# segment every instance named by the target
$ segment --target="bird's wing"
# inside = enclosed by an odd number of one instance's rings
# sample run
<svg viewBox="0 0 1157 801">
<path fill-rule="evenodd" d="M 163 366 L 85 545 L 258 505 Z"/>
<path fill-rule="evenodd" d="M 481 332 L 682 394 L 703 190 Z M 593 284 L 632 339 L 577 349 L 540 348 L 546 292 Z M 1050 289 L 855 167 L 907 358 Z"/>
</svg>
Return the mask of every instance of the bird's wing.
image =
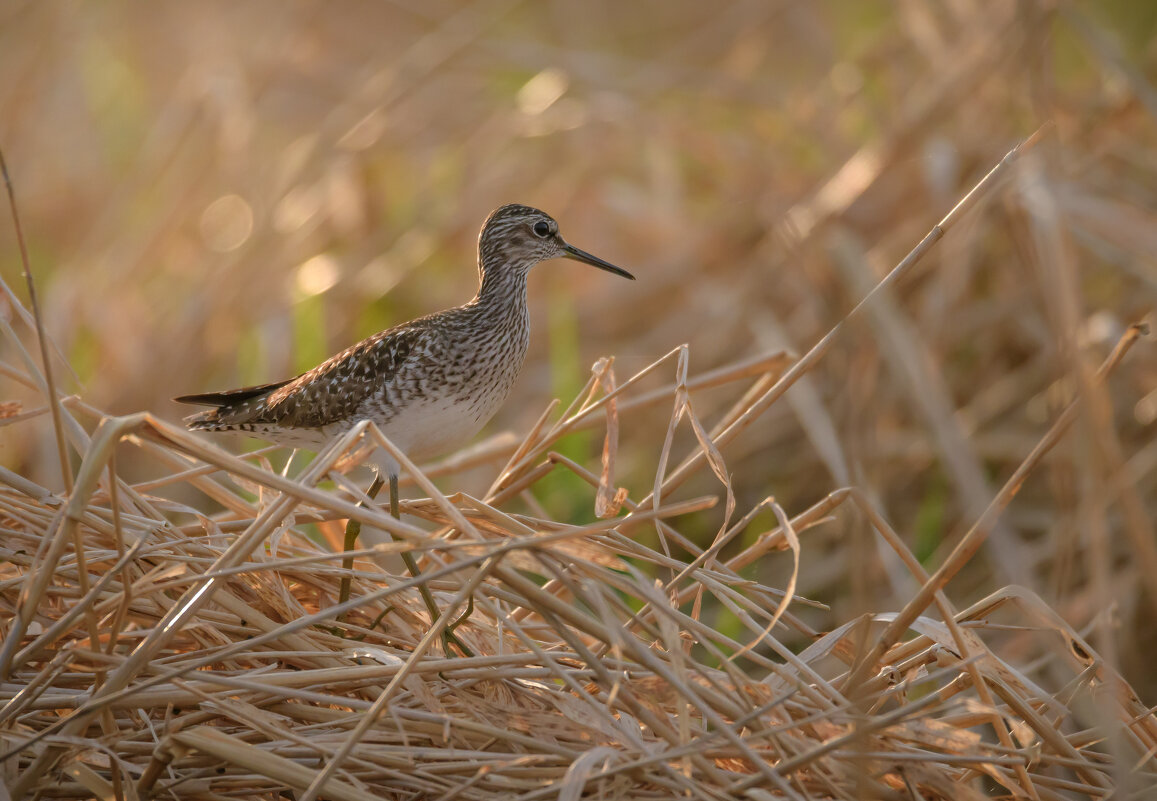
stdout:
<svg viewBox="0 0 1157 801">
<path fill-rule="evenodd" d="M 422 329 L 403 326 L 377 334 L 332 357 L 317 367 L 293 379 L 273 384 L 218 393 L 184 396 L 175 400 L 219 407 L 188 419 L 191 426 L 202 428 L 229 427 L 244 424 L 271 424 L 288 428 L 319 428 L 354 415 L 363 402 L 389 385 L 408 361 L 421 358 L 423 341 L 431 335 Z"/>
<path fill-rule="evenodd" d="M 273 391 L 289 383 L 293 378 L 278 382 L 224 391 L 186 395 L 174 398 L 173 401 L 194 405 L 221 407 L 232 406 L 260 396 L 267 395 Z"/>
</svg>

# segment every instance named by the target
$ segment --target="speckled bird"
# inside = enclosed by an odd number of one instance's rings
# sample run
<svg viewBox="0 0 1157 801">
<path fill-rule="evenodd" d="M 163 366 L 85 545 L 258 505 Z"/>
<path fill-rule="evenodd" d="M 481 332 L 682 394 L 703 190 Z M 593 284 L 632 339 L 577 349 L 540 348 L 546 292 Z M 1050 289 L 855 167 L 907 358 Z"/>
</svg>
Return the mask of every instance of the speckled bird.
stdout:
<svg viewBox="0 0 1157 801">
<path fill-rule="evenodd" d="M 529 342 L 527 273 L 540 262 L 559 257 L 578 260 L 632 280 L 632 274 L 569 244 L 560 236 L 557 222 L 542 211 L 513 203 L 496 209 L 485 222 L 478 240 L 479 289 L 475 298 L 462 306 L 425 316 L 369 337 L 302 375 L 280 382 L 220 392 L 181 396 L 175 401 L 215 407 L 185 419 L 191 430 L 242 433 L 283 445 L 316 451 L 363 419 L 372 420 L 393 443 L 415 461 L 446 452 L 467 443 L 497 411 L 508 396 L 523 365 Z M 392 500 L 396 501 L 398 464 L 379 449 L 373 461 L 390 479 Z"/>
</svg>

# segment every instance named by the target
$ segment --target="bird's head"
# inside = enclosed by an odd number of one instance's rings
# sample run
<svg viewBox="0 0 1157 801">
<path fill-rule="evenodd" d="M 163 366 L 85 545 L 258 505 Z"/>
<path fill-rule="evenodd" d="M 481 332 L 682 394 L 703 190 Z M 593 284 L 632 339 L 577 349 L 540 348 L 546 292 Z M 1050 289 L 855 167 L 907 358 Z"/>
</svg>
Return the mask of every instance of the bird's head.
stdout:
<svg viewBox="0 0 1157 801">
<path fill-rule="evenodd" d="M 558 223 L 551 217 L 540 210 L 517 204 L 509 204 L 496 209 L 486 220 L 479 237 L 479 265 L 484 280 L 496 272 L 525 275 L 536 263 L 554 258 L 567 258 L 586 263 L 615 274 L 634 280 L 630 273 L 567 243 L 560 234 Z"/>
</svg>

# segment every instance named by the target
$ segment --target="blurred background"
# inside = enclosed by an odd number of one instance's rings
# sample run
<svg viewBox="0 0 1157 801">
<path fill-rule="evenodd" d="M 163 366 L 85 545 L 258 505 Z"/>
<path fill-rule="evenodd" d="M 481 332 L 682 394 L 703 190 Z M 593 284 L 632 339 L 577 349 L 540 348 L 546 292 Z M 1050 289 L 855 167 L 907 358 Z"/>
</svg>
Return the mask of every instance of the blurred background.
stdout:
<svg viewBox="0 0 1157 801">
<path fill-rule="evenodd" d="M 784 348 L 801 354 L 831 327 L 1016 143 L 1047 123 L 1045 137 L 884 302 L 857 319 L 818 368 L 724 453 L 744 510 L 771 494 L 794 515 L 840 486 L 861 486 L 928 567 L 935 568 L 1025 456 L 1129 323 L 1151 314 L 1157 291 L 1157 4 L 1144 0 L 1087 3 L 984 0 L 877 2 L 510 1 L 45 3 L 4 0 L 0 4 L 0 140 L 13 178 L 49 333 L 76 374 L 57 368 L 61 389 L 113 415 L 148 410 L 175 422 L 185 413 L 170 397 L 290 377 L 380 328 L 471 299 L 476 287 L 475 237 L 487 213 L 507 201 L 536 205 L 557 217 L 569 241 L 637 274 L 633 285 L 570 262 L 545 263 L 531 277 L 533 345 L 516 394 L 487 430 L 525 432 L 554 396 L 570 402 L 598 356 L 614 355 L 620 381 L 683 342 L 690 343 L 692 374 Z M 1151 704 L 1157 697 L 1157 544 L 1157 367 L 1152 339 L 1141 342 L 1107 384 L 1103 414 L 1086 416 L 1025 485 L 985 548 L 948 590 L 960 607 L 1012 582 L 1030 587 L 1112 656 Z M 909 588 L 862 519 L 840 512 L 839 523 L 806 533 L 800 592 L 834 606 L 822 627 L 863 609 L 893 609 Z M 619 481 L 637 498 L 649 491 L 669 408 L 625 418 Z M 47 415 L 32 425 L 0 427 L 0 464 L 52 487 L 60 483 Z M 594 494 L 580 482 L 541 502 L 559 519 L 590 520 Z M 6 207 L 0 227 L 0 275 L 25 300 L 18 251 Z M 695 398 L 708 422 L 738 396 L 714 390 Z M 601 433 L 567 443 L 575 459 L 596 466 Z M 686 531 L 708 542 L 721 522 L 717 510 L 686 521 Z M 499 463 L 445 487 L 483 492 Z M 37 405 L 18 383 L 6 380 L 2 400 Z M 0 352 L 6 365 L 18 363 L 9 342 Z M 718 492 L 707 480 L 684 493 Z"/>
</svg>

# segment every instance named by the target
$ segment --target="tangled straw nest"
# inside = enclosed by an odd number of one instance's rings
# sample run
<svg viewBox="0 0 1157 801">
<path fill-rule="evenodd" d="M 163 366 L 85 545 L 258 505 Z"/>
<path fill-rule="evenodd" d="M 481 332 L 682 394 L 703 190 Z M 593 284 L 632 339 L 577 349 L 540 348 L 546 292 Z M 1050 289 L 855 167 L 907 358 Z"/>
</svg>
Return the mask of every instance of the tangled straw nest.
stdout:
<svg viewBox="0 0 1157 801">
<path fill-rule="evenodd" d="M 26 425 L 51 408 L 61 437 L 82 456 L 78 474 L 56 493 L 8 470 L 0 473 L 2 648 L 0 655 L 0 773 L 8 797 L 382 799 L 845 798 L 1140 797 L 1157 786 L 1157 721 L 1089 644 L 1030 592 L 1010 586 L 961 611 L 940 590 L 974 551 L 1024 475 L 1073 420 L 1066 411 L 942 568 L 931 577 L 863 494 L 846 488 L 792 517 L 770 497 L 740 510 L 721 449 L 770 408 L 823 354 L 838 328 L 798 361 L 772 353 L 700 376 L 690 376 L 685 346 L 620 384 L 608 359 L 597 364 L 585 391 L 560 415 L 553 406 L 519 443 L 497 442 L 449 460 L 441 469 L 507 458 L 485 496 L 443 495 L 425 472 L 397 454 L 425 498 L 406 502 L 399 522 L 373 506 L 343 472 L 366 446 L 393 447 L 371 426 L 356 427 L 290 479 L 270 469 L 260 452 L 236 457 L 148 414 L 111 418 L 75 399 L 57 400 L 31 358 L 8 375 L 44 393 L 45 410 L 9 410 L 8 425 Z M 917 589 L 899 612 L 858 616 L 819 633 L 804 620 L 794 578 L 809 530 L 842 506 L 854 509 L 907 567 Z M 619 419 L 662 404 L 672 409 L 649 494 L 615 486 Z M 558 469 L 573 472 L 592 487 L 597 521 L 580 527 L 508 509 Z M 554 452 L 562 436 L 597 425 L 605 431 L 602 465 L 596 471 Z M 391 536 L 356 553 L 352 572 L 326 540 L 348 519 Z M 720 504 L 726 520 L 709 548 L 699 548 L 679 531 L 681 517 Z M 695 394 L 710 385 L 733 392 L 733 406 L 710 427 L 696 414 Z M 128 447 L 151 459 L 153 476 L 133 484 L 118 474 L 116 454 Z M 767 586 L 748 568 L 766 560 L 783 560 L 786 586 Z M 710 496 L 674 499 L 681 484 L 711 475 L 721 489 Z M 892 275 L 913 264 L 969 205 L 965 201 Z M 392 559 L 402 549 L 420 555 L 421 577 L 401 573 Z M 454 624 L 470 655 L 444 653 L 441 635 Z M 686 429 L 696 444 L 672 470 L 676 434 Z M 415 588 L 425 582 L 442 613 L 432 622 Z M 643 378 L 675 370 L 661 389 L 643 390 Z M 352 600 L 338 603 L 342 578 L 351 577 Z M 999 179 L 999 167 L 968 198 Z"/>
</svg>

